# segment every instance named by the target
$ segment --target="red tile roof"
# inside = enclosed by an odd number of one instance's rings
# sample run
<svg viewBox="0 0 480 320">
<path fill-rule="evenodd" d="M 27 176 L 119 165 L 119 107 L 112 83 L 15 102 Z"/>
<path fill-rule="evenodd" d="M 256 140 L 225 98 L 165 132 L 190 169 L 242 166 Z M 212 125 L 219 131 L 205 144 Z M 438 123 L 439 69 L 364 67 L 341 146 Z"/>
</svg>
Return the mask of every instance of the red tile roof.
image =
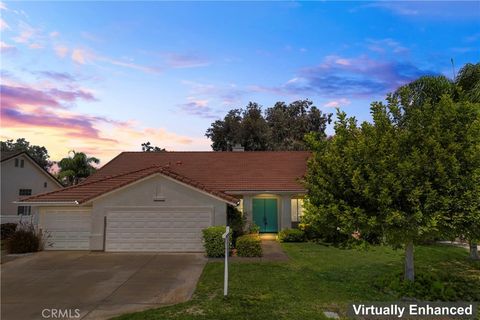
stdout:
<svg viewBox="0 0 480 320">
<path fill-rule="evenodd" d="M 264 191 L 281 191 L 304 192 L 300 179 L 304 176 L 309 152 L 284 151 L 286 152 L 123 152 L 100 169 L 81 184 L 56 191 L 29 197 L 23 200 L 29 202 L 41 202 L 76 201 L 83 203 L 109 192 L 156 173 L 160 173 L 168 176 L 230 202 L 235 203 L 237 199 L 227 193 L 249 191 L 259 192 Z"/>
</svg>

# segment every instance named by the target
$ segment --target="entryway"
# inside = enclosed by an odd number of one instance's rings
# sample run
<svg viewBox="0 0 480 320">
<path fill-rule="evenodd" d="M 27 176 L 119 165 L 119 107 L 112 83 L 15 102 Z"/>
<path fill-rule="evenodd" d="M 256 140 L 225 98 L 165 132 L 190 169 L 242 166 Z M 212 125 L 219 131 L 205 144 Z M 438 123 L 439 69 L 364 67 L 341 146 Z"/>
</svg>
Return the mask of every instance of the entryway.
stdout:
<svg viewBox="0 0 480 320">
<path fill-rule="evenodd" d="M 277 218 L 278 212 L 277 199 L 271 198 L 253 198 L 253 222 L 260 227 L 260 233 L 270 233 L 278 231 L 278 222 Z"/>
</svg>

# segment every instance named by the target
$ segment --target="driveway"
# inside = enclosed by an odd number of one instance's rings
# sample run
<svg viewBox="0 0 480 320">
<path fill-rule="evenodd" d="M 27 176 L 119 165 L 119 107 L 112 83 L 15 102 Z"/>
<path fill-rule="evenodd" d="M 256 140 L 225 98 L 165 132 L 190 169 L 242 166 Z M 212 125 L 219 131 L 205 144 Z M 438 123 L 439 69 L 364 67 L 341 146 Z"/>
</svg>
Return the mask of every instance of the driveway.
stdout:
<svg viewBox="0 0 480 320">
<path fill-rule="evenodd" d="M 182 302 L 190 299 L 207 259 L 201 254 L 123 253 L 56 252 L 42 252 L 28 256 L 1 265 L 1 318 L 6 320 L 56 318 L 53 316 L 65 315 L 71 319 L 105 319 L 116 315 Z"/>
</svg>

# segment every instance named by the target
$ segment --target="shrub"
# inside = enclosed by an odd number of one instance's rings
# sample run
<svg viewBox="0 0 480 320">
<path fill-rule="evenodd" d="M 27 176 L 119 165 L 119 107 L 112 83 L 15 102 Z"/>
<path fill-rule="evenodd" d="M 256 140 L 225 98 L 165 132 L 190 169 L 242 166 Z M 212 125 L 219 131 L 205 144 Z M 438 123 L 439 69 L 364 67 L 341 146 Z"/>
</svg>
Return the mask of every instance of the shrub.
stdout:
<svg viewBox="0 0 480 320">
<path fill-rule="evenodd" d="M 17 227 L 17 224 L 15 223 L 3 223 L 5 224 L 1 224 L 0 229 L 1 236 L 1 240 L 5 240 L 9 238 L 15 231 Z"/>
<path fill-rule="evenodd" d="M 244 231 L 246 222 L 246 218 L 238 209 L 234 207 L 229 205 L 227 208 L 227 224 L 230 226 L 232 234 L 232 244 L 235 246 L 237 238 L 245 233 Z"/>
<path fill-rule="evenodd" d="M 308 241 L 309 240 L 321 239 L 321 235 L 318 229 L 313 226 L 312 224 L 304 223 L 299 223 L 298 228 L 300 230 L 304 232 L 305 233 L 305 237 Z"/>
<path fill-rule="evenodd" d="M 203 236 L 203 241 L 207 256 L 210 257 L 224 257 L 225 249 L 224 240 L 222 237 L 226 230 L 226 226 L 213 226 L 202 230 Z"/>
<path fill-rule="evenodd" d="M 6 245 L 7 252 L 11 254 L 15 254 L 32 252 L 36 252 L 43 249 L 42 235 L 37 232 L 32 224 L 19 224 L 18 228 L 17 228 L 7 240 Z"/>
<path fill-rule="evenodd" d="M 259 236 L 254 234 L 250 234 L 248 235 L 244 235 L 238 238 L 236 247 L 237 249 L 237 255 L 241 257 L 261 257 L 262 253 L 261 240 Z"/>
<path fill-rule="evenodd" d="M 252 221 L 249 225 L 248 232 L 250 234 L 254 234 L 258 235 L 260 231 L 260 227 L 253 222 Z"/>
<path fill-rule="evenodd" d="M 302 231 L 298 229 L 286 229 L 279 232 L 278 237 L 279 241 L 282 242 L 304 242 L 305 240 L 305 233 Z"/>
</svg>

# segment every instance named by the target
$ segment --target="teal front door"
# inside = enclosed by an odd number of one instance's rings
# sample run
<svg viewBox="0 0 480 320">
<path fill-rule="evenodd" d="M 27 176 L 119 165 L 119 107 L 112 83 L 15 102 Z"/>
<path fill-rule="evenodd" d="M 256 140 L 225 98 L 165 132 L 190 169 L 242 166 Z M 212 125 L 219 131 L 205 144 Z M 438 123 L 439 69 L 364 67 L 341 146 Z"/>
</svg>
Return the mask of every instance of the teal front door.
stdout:
<svg viewBox="0 0 480 320">
<path fill-rule="evenodd" d="M 253 219 L 254 223 L 260 227 L 260 232 L 265 233 L 274 232 L 278 232 L 277 211 L 277 199 L 253 199 Z"/>
</svg>

